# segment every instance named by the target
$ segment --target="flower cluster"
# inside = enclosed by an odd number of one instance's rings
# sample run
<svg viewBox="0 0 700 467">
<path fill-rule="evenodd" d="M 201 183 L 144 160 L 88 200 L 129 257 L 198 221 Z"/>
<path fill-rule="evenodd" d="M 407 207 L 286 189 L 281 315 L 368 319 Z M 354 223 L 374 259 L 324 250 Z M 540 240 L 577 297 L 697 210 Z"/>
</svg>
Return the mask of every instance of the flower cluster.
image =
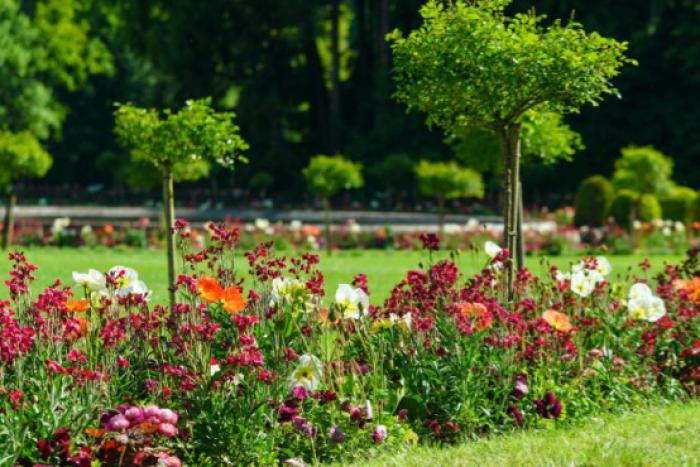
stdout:
<svg viewBox="0 0 700 467">
<path fill-rule="evenodd" d="M 503 287 L 510 253 L 493 242 L 483 246 L 490 260 L 478 274 L 467 278 L 452 259 L 441 257 L 436 237 L 423 236 L 427 259 L 423 267 L 407 271 L 383 302 L 373 300 L 366 275 L 359 274 L 327 295 L 317 255 L 276 256 L 269 242 L 255 246 L 240 259 L 238 229 L 230 225 L 210 225 L 211 239 L 205 244 L 194 241 L 188 223 L 178 222 L 176 227 L 184 265 L 176 283 L 177 303 L 170 307 L 151 303 L 149 290 L 133 269 L 118 265 L 106 272 L 75 273 L 72 287 L 57 282 L 34 297 L 30 290 L 37 269 L 20 253 L 12 253 L 8 301 L 0 302 L 0 427 L 0 458 L 19 465 L 161 465 L 235 465 L 328 462 L 341 462 L 419 442 L 453 442 L 472 436 L 561 423 L 650 400 L 681 400 L 700 392 L 700 263 L 696 249 L 683 265 L 669 266 L 655 279 L 648 278 L 646 262 L 626 277 L 616 276 L 603 256 L 586 257 L 567 272 L 550 269 L 551 274 L 537 277 L 525 269 L 518 271 L 511 300 Z"/>
</svg>

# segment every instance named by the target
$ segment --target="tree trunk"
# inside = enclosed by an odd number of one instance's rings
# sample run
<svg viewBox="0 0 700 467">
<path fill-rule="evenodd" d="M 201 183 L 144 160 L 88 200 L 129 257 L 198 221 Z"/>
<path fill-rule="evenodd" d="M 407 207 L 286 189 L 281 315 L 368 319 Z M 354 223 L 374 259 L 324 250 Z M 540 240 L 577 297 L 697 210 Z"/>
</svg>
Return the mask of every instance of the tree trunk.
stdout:
<svg viewBox="0 0 700 467">
<path fill-rule="evenodd" d="M 7 250 L 11 245 L 13 241 L 14 217 L 14 210 L 16 202 L 16 195 L 10 186 L 6 194 L 6 201 L 5 206 L 6 208 L 4 222 L 4 227 L 2 241 L 2 246 L 3 250 Z"/>
<path fill-rule="evenodd" d="M 168 282 L 169 298 L 171 309 L 175 306 L 176 302 L 175 285 L 175 263 L 176 259 L 175 242 L 175 238 L 173 230 L 174 224 L 174 188 L 172 171 L 170 167 L 163 168 L 163 210 L 166 240 L 166 249 L 168 269 Z"/>
<path fill-rule="evenodd" d="M 518 232 L 518 214 L 519 198 L 518 194 L 520 155 L 520 124 L 512 123 L 502 130 L 501 137 L 504 155 L 505 179 L 504 189 L 506 202 L 504 224 L 504 234 L 507 248 L 511 256 L 511 260 L 506 266 L 505 272 L 506 276 L 506 288 L 509 301 L 513 298 L 513 290 L 515 279 L 515 257 L 517 253 L 519 237 Z"/>
<path fill-rule="evenodd" d="M 331 12 L 331 76 L 332 86 L 330 100 L 331 128 L 330 142 L 332 153 L 336 154 L 340 153 L 341 145 L 340 141 L 341 123 L 340 73 L 339 27 L 339 0 L 333 0 Z"/>
<path fill-rule="evenodd" d="M 325 233 L 326 250 L 329 256 L 332 254 L 332 248 L 331 225 L 331 207 L 329 198 L 325 197 L 323 200 L 324 215 Z"/>
<path fill-rule="evenodd" d="M 523 230 L 523 226 L 524 218 L 522 181 L 518 180 L 518 213 L 516 229 L 518 239 L 517 244 L 516 264 L 518 270 L 525 268 L 525 248 Z"/>
</svg>

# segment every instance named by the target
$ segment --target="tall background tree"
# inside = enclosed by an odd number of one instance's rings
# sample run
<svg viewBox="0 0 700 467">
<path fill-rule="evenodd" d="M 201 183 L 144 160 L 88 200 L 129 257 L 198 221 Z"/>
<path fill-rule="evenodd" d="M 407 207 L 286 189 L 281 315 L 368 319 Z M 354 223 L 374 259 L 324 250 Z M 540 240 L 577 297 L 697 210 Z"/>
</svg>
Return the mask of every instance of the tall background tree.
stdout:
<svg viewBox="0 0 700 467">
<path fill-rule="evenodd" d="M 524 115 L 528 112 L 553 112 L 557 114 L 577 112 L 583 104 L 598 103 L 605 95 L 617 92 L 610 81 L 619 71 L 623 63 L 630 61 L 623 56 L 627 44 L 605 38 L 596 33 L 586 33 L 579 23 L 570 22 L 565 25 L 558 20 L 545 27 L 543 17 L 531 12 L 508 16 L 503 12 L 509 1 L 499 0 L 444 3 L 432 0 L 422 7 L 423 25 L 404 37 L 396 30 L 391 37 L 395 65 L 396 97 L 409 108 L 426 112 L 428 124 L 440 127 L 449 132 L 465 127 L 477 127 L 492 131 L 499 139 L 505 171 L 504 184 L 506 244 L 511 254 L 516 252 L 519 241 L 518 231 L 520 178 L 521 130 Z M 506 270 L 511 294 L 515 268 L 510 264 Z"/>
<path fill-rule="evenodd" d="M 26 178 L 43 177 L 51 165 L 51 159 L 41 142 L 59 137 L 62 124 L 69 110 L 63 103 L 62 95 L 73 92 L 93 74 L 109 74 L 112 70 L 111 55 L 100 40 L 93 37 L 89 23 L 83 20 L 84 6 L 81 2 L 70 0 L 48 0 L 29 2 L 21 2 L 14 0 L 0 0 L 0 158 L 2 162 L 0 169 L 0 187 L 6 200 L 3 239 L 4 249 L 11 243 L 16 194 L 14 184 Z"/>
</svg>

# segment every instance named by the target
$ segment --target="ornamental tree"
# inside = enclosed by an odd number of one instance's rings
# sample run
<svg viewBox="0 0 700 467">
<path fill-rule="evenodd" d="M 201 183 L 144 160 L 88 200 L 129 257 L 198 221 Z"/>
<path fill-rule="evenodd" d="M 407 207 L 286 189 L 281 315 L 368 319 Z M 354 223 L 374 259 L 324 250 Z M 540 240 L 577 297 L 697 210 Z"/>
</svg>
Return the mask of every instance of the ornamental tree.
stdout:
<svg viewBox="0 0 700 467">
<path fill-rule="evenodd" d="M 639 194 L 650 194 L 658 196 L 664 196 L 669 194 L 673 186 L 672 178 L 673 166 L 673 160 L 659 151 L 650 146 L 639 147 L 635 146 L 629 146 L 622 149 L 620 158 L 615 161 L 615 169 L 612 181 L 614 186 L 618 189 L 624 189 L 631 190 Z"/>
<path fill-rule="evenodd" d="M 317 155 L 311 159 L 307 167 L 302 172 L 310 191 L 321 199 L 323 204 L 326 245 L 327 252 L 331 254 L 331 198 L 342 190 L 362 187 L 364 183 L 361 164 L 350 161 L 339 155 L 332 156 L 324 155 Z"/>
<path fill-rule="evenodd" d="M 481 175 L 472 169 L 463 168 L 453 162 L 432 162 L 421 160 L 415 170 L 418 181 L 419 190 L 424 195 L 437 198 L 438 207 L 438 222 L 440 233 L 444 231 L 445 201 L 447 200 L 474 197 L 482 198 L 484 194 L 484 187 Z"/>
<path fill-rule="evenodd" d="M 0 187 L 6 199 L 4 225 L 2 240 L 2 247 L 4 251 L 12 242 L 14 223 L 14 207 L 16 203 L 16 196 L 12 187 L 14 181 L 23 178 L 39 178 L 44 176 L 52 165 L 52 159 L 31 132 L 27 131 L 18 132 L 0 131 Z"/>
<path fill-rule="evenodd" d="M 579 23 L 555 21 L 549 25 L 543 25 L 544 17 L 530 12 L 507 17 L 503 10 L 512 0 L 457 0 L 447 3 L 430 0 L 419 10 L 424 24 L 404 37 L 398 30 L 389 35 L 394 56 L 394 77 L 397 87 L 395 97 L 409 108 L 426 112 L 428 124 L 438 126 L 451 134 L 465 127 L 479 127 L 493 132 L 499 139 L 504 168 L 505 229 L 508 250 L 514 252 L 517 244 L 518 190 L 521 153 L 521 130 L 524 116 L 529 112 L 552 112 L 561 115 L 578 111 L 585 104 L 598 104 L 606 94 L 618 94 L 610 80 L 618 74 L 623 64 L 633 61 L 625 57 L 626 43 L 603 37 L 597 33 L 587 33 Z M 515 269 L 509 263 L 507 272 L 508 290 L 511 296 Z"/>
<path fill-rule="evenodd" d="M 239 128 L 233 121 L 235 115 L 229 112 L 223 113 L 214 111 L 210 105 L 210 99 L 188 100 L 183 108 L 176 112 L 167 109 L 161 112 L 155 109 L 145 109 L 127 105 L 119 105 L 115 113 L 115 132 L 122 143 L 131 150 L 131 160 L 137 164 L 148 163 L 159 170 L 162 176 L 163 198 L 163 213 L 165 222 L 168 266 L 168 281 L 171 305 L 175 304 L 175 248 L 173 227 L 174 223 L 174 174 L 188 173 L 187 180 L 193 181 L 208 175 L 212 162 L 232 170 L 237 160 L 245 161 L 240 152 L 248 147 L 239 134 Z"/>
</svg>

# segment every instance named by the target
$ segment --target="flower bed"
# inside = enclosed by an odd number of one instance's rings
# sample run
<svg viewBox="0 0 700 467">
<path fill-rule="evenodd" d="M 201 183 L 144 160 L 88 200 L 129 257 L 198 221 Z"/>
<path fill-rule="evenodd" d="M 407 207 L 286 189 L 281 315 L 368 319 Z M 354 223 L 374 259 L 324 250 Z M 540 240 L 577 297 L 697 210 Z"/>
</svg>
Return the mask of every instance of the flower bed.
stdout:
<svg viewBox="0 0 700 467">
<path fill-rule="evenodd" d="M 76 272 L 72 288 L 58 283 L 33 297 L 29 289 L 37 269 L 19 252 L 10 254 L 14 265 L 8 284 L 11 300 L 0 303 L 0 459 L 8 463 L 88 466 L 96 459 L 107 465 L 225 465 L 324 462 L 359 458 L 419 442 L 454 442 L 468 437 L 547 425 L 660 400 L 685 399 L 698 394 L 700 381 L 700 271 L 698 251 L 692 251 L 683 265 L 669 266 L 660 277 L 648 277 L 645 265 L 621 282 L 610 281 L 610 264 L 602 257 L 588 257 L 569 271 L 556 271 L 540 279 L 523 270 L 518 273 L 514 301 L 504 301 L 501 272 L 510 255 L 493 243 L 486 248 L 492 259 L 476 277 L 463 277 L 453 261 L 437 258 L 439 243 L 435 236 L 422 236 L 427 251 L 426 266 L 408 272 L 383 304 L 373 303 L 370 286 L 362 274 L 336 290 L 328 308 L 323 307 L 324 280 L 315 254 L 278 258 L 267 243 L 247 251 L 244 264 L 234 253 L 240 236 L 236 228 L 212 225 L 209 247 L 194 249 L 191 232 L 178 222 L 184 269 L 177 282 L 179 302 L 173 309 L 149 303 L 149 290 L 134 270 L 119 265 L 106 272 Z M 239 279 L 244 267 L 252 272 L 249 283 Z"/>
</svg>

